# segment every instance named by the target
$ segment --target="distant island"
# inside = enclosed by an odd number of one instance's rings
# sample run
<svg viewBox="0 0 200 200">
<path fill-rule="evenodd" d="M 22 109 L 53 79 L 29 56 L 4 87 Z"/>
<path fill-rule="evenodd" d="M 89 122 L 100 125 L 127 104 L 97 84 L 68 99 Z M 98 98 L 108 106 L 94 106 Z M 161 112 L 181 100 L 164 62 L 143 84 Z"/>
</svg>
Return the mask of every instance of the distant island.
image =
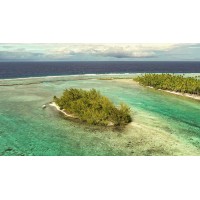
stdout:
<svg viewBox="0 0 200 200">
<path fill-rule="evenodd" d="M 130 113 L 130 108 L 126 105 L 121 103 L 119 107 L 115 106 L 113 102 L 112 102 L 106 97 L 100 94 L 100 92 L 94 89 L 88 90 L 78 89 L 74 88 L 70 88 L 65 90 L 60 98 L 54 96 L 54 101 L 51 105 L 55 106 L 55 107 L 68 117 L 77 118 L 86 123 L 94 125 L 111 126 L 122 126 L 127 124 L 132 121 Z"/>
<path fill-rule="evenodd" d="M 179 93 L 187 94 L 199 96 L 200 94 L 200 79 L 193 77 L 184 77 L 183 75 L 163 74 L 144 74 L 146 75 L 139 76 L 133 79 L 136 81 L 140 84 L 144 86 L 148 86 L 157 89 L 174 92 L 178 94 Z"/>
</svg>

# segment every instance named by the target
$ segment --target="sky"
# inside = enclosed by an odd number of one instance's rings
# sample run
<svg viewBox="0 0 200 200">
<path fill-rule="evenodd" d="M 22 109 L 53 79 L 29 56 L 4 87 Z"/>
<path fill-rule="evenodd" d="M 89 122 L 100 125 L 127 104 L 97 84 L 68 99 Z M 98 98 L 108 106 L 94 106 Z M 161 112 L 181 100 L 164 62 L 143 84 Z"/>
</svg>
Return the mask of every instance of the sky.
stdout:
<svg viewBox="0 0 200 200">
<path fill-rule="evenodd" d="M 35 43 L 31 44 L 25 43 L 18 44 L 12 43 L 0 43 L 0 61 L 200 61 L 200 43 L 195 43 L 169 44 L 165 43 L 159 44 L 149 44 L 151 43 L 143 44 L 112 44 L 114 43 L 106 44 L 90 44 L 82 43 L 84 44 L 56 43 L 47 43 L 43 44 Z"/>
</svg>

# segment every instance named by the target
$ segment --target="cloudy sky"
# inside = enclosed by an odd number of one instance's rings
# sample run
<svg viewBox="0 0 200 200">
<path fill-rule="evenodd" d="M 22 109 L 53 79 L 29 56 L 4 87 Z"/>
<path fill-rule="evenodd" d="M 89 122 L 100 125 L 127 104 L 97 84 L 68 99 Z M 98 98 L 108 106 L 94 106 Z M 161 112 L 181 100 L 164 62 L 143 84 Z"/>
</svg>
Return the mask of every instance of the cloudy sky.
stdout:
<svg viewBox="0 0 200 200">
<path fill-rule="evenodd" d="M 192 44 L 127 44 L 8 44 L 0 43 L 0 61 L 60 61 L 183 61 L 187 60 L 190 61 L 200 61 L 200 43 Z"/>
</svg>

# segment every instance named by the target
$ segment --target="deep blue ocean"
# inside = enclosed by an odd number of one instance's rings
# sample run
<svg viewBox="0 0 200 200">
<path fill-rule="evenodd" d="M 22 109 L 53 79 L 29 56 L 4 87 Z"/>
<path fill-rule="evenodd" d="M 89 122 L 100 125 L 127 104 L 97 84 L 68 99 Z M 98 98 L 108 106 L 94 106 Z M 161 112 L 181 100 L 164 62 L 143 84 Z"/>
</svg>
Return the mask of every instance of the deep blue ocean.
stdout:
<svg viewBox="0 0 200 200">
<path fill-rule="evenodd" d="M 102 61 L 98 62 L 94 61 L 86 62 L 87 61 L 79 62 L 0 62 L 0 79 L 13 78 L 35 77 L 46 76 L 68 75 L 85 74 L 96 74 L 119 73 L 200 73 L 200 61 L 195 62 L 175 61 L 177 62 L 155 61 Z"/>
</svg>

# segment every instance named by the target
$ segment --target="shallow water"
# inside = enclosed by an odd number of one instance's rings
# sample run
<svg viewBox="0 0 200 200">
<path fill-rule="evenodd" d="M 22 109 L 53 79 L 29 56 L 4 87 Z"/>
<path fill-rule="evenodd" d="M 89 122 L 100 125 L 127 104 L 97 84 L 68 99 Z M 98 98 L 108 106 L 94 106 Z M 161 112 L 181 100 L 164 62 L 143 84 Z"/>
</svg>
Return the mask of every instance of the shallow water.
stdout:
<svg viewBox="0 0 200 200">
<path fill-rule="evenodd" d="M 117 80 L 98 80 L 96 76 L 68 76 L 51 78 L 1 80 L 0 86 L 0 155 L 200 155 L 200 102 L 184 97 L 174 95 L 152 89 L 142 87 L 135 83 Z M 59 96 L 65 88 L 69 88 L 73 87 L 86 89 L 95 88 L 101 91 L 101 93 L 109 97 L 117 104 L 124 102 L 130 106 L 132 111 L 133 122 L 123 129 L 93 127 L 66 119 L 52 107 L 48 106 L 43 110 L 42 105 L 51 101 L 54 95 Z"/>
</svg>

